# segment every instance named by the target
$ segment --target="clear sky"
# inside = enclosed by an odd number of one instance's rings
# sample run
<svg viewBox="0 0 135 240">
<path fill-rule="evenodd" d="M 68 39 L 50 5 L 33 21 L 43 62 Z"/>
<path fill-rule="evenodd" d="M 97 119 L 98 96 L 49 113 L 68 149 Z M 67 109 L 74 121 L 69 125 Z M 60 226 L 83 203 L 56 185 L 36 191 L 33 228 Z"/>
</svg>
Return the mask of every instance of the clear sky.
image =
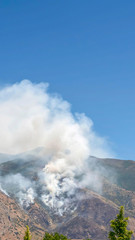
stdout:
<svg viewBox="0 0 135 240">
<path fill-rule="evenodd" d="M 0 86 L 18 81 L 27 78 L 34 82 L 49 82 L 50 86 L 50 92 L 56 92 L 71 103 L 73 112 L 83 112 L 94 121 L 94 130 L 101 136 L 107 137 L 112 147 L 118 158 L 129 159 L 135 160 L 135 0 L 118 0 L 109 1 L 107 0 L 66 0 L 0 0 Z"/>
</svg>

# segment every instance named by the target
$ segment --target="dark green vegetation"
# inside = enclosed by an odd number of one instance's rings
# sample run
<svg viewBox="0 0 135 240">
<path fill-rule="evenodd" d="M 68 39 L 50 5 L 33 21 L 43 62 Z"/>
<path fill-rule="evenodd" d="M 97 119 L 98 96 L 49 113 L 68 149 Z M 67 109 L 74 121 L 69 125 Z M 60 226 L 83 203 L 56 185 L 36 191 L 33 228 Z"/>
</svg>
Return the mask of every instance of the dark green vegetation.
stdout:
<svg viewBox="0 0 135 240">
<path fill-rule="evenodd" d="M 57 233 L 50 233 L 46 232 L 43 238 L 43 240 L 70 240 L 65 236 L 63 235 L 56 232 Z"/>
<path fill-rule="evenodd" d="M 27 228 L 25 233 L 24 240 L 30 240 L 31 238 L 30 231 L 29 230 L 29 226 L 26 226 L 26 228 Z"/>
<path fill-rule="evenodd" d="M 56 233 L 58 232 L 53 233 L 50 233 L 46 232 L 43 238 L 43 240 L 72 240 L 70 239 L 69 239 L 65 236 L 62 234 Z M 29 227 L 27 226 L 26 225 L 27 229 L 25 233 L 24 240 L 30 240 L 31 239 L 30 230 L 29 232 Z M 88 240 L 92 240 L 90 239 L 85 239 Z"/>
<path fill-rule="evenodd" d="M 130 240 L 133 233 L 132 231 L 127 230 L 128 221 L 128 217 L 126 218 L 124 218 L 124 208 L 125 207 L 121 206 L 119 213 L 116 218 L 117 219 L 111 220 L 111 227 L 113 231 L 110 231 L 108 236 L 110 240 Z"/>
</svg>

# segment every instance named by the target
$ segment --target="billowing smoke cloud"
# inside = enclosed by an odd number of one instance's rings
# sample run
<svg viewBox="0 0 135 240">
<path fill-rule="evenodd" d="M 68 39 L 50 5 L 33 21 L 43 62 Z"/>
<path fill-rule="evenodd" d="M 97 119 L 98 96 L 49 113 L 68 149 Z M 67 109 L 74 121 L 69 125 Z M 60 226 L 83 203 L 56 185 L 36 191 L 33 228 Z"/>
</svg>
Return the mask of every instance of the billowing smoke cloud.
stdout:
<svg viewBox="0 0 135 240">
<path fill-rule="evenodd" d="M 108 147 L 106 140 L 98 136 L 93 130 L 93 122 L 83 114 L 72 114 L 69 103 L 56 94 L 48 94 L 48 84 L 34 84 L 27 80 L 11 85 L 0 90 L 0 131 L 1 135 L 0 142 L 0 152 L 8 154 L 18 154 L 32 150 L 40 147 L 40 151 L 34 153 L 40 158 L 42 158 L 46 162 L 44 169 L 38 173 L 39 180 L 39 184 L 42 190 L 41 199 L 45 204 L 52 208 L 61 209 L 61 215 L 67 205 L 68 206 L 69 199 L 73 199 L 77 188 L 84 187 L 89 183 L 97 187 L 98 177 L 93 173 L 89 174 L 87 166 L 87 160 L 89 156 L 104 157 L 110 157 L 112 154 Z M 25 179 L 20 175 L 12 177 L 14 183 L 16 178 L 19 179 L 19 188 L 16 193 L 19 198 L 21 203 L 28 199 L 28 202 L 33 202 L 36 196 L 34 184 Z M 24 183 L 25 189 L 22 189 L 21 181 Z M 6 186 L 8 186 L 8 180 L 6 180 Z"/>
</svg>

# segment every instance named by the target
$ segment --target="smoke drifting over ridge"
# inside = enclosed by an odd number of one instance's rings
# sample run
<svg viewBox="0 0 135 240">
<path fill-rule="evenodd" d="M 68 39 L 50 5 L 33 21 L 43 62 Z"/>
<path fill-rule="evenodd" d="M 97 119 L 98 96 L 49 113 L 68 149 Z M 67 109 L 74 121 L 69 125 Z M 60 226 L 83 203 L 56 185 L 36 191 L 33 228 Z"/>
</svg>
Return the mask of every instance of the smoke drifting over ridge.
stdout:
<svg viewBox="0 0 135 240">
<path fill-rule="evenodd" d="M 98 182 L 98 177 L 96 173 L 90 173 L 87 168 L 87 161 L 89 156 L 104 157 L 111 157 L 112 154 L 108 147 L 105 139 L 98 136 L 93 130 L 93 122 L 83 114 L 72 114 L 70 108 L 70 104 L 57 95 L 52 95 L 47 92 L 48 84 L 34 84 L 27 80 L 11 85 L 0 90 L 0 131 L 1 135 L 0 142 L 0 153 L 13 154 L 17 154 L 41 147 L 41 151 L 33 152 L 40 162 L 40 158 L 44 159 L 45 165 L 43 169 L 38 174 L 39 179 L 38 183 L 41 189 L 41 199 L 48 207 L 55 208 L 61 213 L 67 209 L 70 201 L 74 196 L 77 188 L 85 187 L 89 184 L 94 184 L 100 188 L 100 184 Z M 19 178 L 20 186 L 16 193 L 21 203 L 25 200 L 29 199 L 29 203 L 33 202 L 36 195 L 36 191 L 37 187 L 34 182 L 28 180 L 20 175 L 13 176 L 10 176 L 13 180 L 14 185 Z M 1 188 L 9 194 L 8 188 L 10 189 L 7 177 L 5 181 L 1 177 Z M 22 187 L 23 184 L 27 186 L 23 190 Z"/>
</svg>

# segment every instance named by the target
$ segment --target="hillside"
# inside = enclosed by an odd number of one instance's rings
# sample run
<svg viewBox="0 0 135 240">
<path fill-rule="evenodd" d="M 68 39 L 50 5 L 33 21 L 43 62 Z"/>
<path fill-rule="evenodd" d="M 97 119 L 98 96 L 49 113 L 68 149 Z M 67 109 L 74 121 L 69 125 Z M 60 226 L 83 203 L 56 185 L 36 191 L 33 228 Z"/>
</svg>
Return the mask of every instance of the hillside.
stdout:
<svg viewBox="0 0 135 240">
<path fill-rule="evenodd" d="M 135 231 L 135 193 L 133 190 L 133 171 L 135 173 L 135 163 L 132 161 L 126 161 L 111 159 L 95 159 L 97 167 L 98 164 L 98 169 L 106 169 L 106 171 L 101 171 L 100 178 L 103 184 L 101 194 L 97 193 L 90 189 L 86 188 L 78 190 L 77 198 L 74 203 L 76 207 L 74 211 L 65 213 L 61 215 L 56 214 L 43 204 L 38 196 L 35 198 L 35 202 L 24 208 L 21 207 L 14 195 L 11 198 L 0 192 L 0 230 L 1 228 L 0 236 L 2 240 L 9 239 L 21 239 L 24 233 L 25 225 L 29 223 L 30 229 L 33 233 L 33 239 L 40 239 L 45 231 L 57 231 L 64 234 L 73 239 L 91 238 L 94 240 L 102 240 L 107 239 L 107 235 L 109 230 L 110 220 L 114 218 L 119 210 L 119 206 L 124 205 L 126 210 L 126 215 L 130 217 L 129 224 L 129 228 Z M 42 160 L 38 165 L 36 159 L 27 161 L 19 161 L 16 158 L 15 160 L 4 162 L 0 164 L 0 170 L 1 176 L 20 173 L 29 177 L 29 179 L 34 179 L 36 182 L 38 169 L 43 167 L 44 163 Z M 110 176 L 107 172 L 111 173 L 115 172 L 114 177 Z M 128 183 L 126 182 L 126 178 L 124 180 L 124 172 L 126 177 L 128 177 Z M 129 173 L 132 168 L 132 174 Z M 133 238 L 135 240 L 135 234 Z"/>
<path fill-rule="evenodd" d="M 113 176 L 112 177 L 114 178 L 112 178 L 118 186 L 123 188 L 127 190 L 134 191 L 135 191 L 135 183 L 134 185 L 135 179 L 135 162 L 130 160 L 126 160 L 110 159 L 95 159 L 97 165 L 104 167 L 106 169 L 110 172 L 111 172 Z"/>
<path fill-rule="evenodd" d="M 0 193 L 0 239 L 3 240 L 8 239 L 12 240 L 15 239 L 19 239 L 23 238 L 26 224 L 30 225 L 31 228 L 33 232 L 33 236 L 35 237 L 35 240 L 37 235 L 37 237 L 41 237 L 43 235 L 44 229 L 42 226 L 37 223 L 36 222 L 36 221 L 29 216 L 28 217 L 28 212 L 24 211 L 15 201 L 7 196 L 1 192 Z"/>
</svg>

